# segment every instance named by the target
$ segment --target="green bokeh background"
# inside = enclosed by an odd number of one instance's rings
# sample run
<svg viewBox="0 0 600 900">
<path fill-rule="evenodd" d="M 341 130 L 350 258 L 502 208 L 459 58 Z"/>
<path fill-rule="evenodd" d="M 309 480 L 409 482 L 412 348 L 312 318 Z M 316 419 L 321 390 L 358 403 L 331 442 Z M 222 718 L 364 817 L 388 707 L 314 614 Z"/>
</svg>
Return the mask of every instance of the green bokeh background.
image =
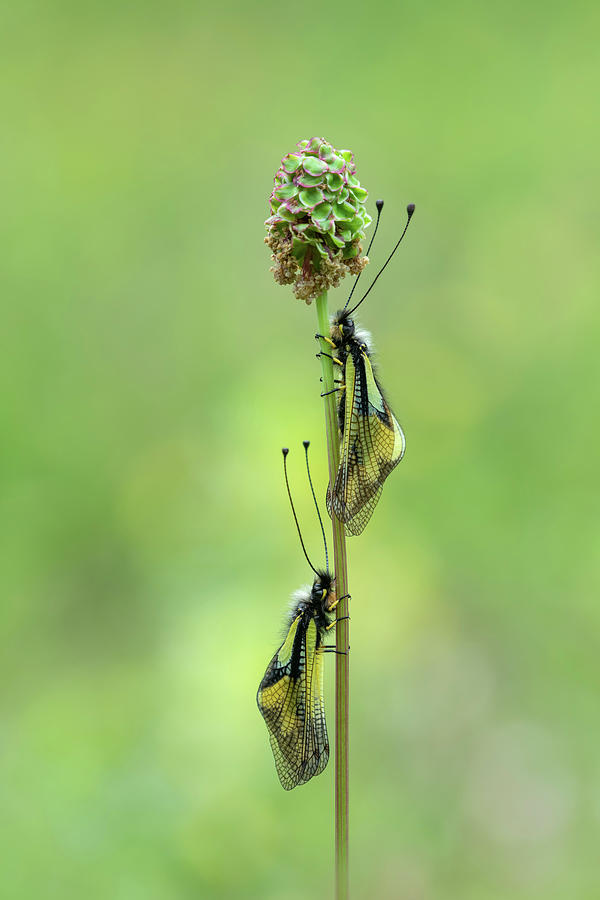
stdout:
<svg viewBox="0 0 600 900">
<path fill-rule="evenodd" d="M 301 439 L 312 438 L 315 478 L 323 495 L 326 481 L 315 312 L 272 281 L 263 227 L 273 172 L 298 139 L 318 134 L 355 152 L 360 181 L 387 204 L 373 258 L 381 261 L 398 236 L 409 200 L 418 208 L 404 247 L 363 308 L 361 321 L 374 332 L 382 379 L 407 436 L 407 451 L 364 535 L 351 543 L 351 844 L 354 897 L 411 900 L 595 900 L 600 894 L 597 854 L 600 827 L 598 403 L 600 376 L 597 66 L 598 6 L 586 2 L 345 4 L 41 3 L 31 0 L 3 10 L 1 192 L 2 391 L 1 838 L 0 895 L 10 898 L 145 900 L 244 898 L 291 900 L 332 896 L 333 765 L 308 785 L 285 794 L 278 783 L 254 692 L 278 640 L 289 593 L 308 579 L 281 482 L 280 446 L 289 443 L 291 475 L 310 550 L 319 557 L 319 537 L 302 470 Z M 327 660 L 326 689 L 331 721 L 334 660 Z"/>
</svg>

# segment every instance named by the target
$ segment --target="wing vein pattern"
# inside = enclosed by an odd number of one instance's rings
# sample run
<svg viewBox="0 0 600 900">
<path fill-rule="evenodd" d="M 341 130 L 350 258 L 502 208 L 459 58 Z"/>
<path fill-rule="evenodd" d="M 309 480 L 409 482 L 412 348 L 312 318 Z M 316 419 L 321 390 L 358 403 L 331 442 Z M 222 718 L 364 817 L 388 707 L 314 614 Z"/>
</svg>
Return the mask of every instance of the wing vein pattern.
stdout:
<svg viewBox="0 0 600 900">
<path fill-rule="evenodd" d="M 314 618 L 301 614 L 292 622 L 286 639 L 271 661 L 258 689 L 257 702 L 267 726 L 278 775 L 283 788 L 289 790 L 323 771 L 329 759 L 329 745 L 325 717 L 323 693 L 323 655 Z"/>
<path fill-rule="evenodd" d="M 348 354 L 345 365 L 345 396 L 343 400 L 344 420 L 341 424 L 341 447 L 340 462 L 333 488 L 329 487 L 327 497 L 327 509 L 345 524 L 347 534 L 358 535 L 363 531 L 379 499 L 385 479 L 400 461 L 404 453 L 405 441 L 401 427 L 392 412 L 375 377 L 368 354 L 362 348 L 360 352 Z"/>
</svg>

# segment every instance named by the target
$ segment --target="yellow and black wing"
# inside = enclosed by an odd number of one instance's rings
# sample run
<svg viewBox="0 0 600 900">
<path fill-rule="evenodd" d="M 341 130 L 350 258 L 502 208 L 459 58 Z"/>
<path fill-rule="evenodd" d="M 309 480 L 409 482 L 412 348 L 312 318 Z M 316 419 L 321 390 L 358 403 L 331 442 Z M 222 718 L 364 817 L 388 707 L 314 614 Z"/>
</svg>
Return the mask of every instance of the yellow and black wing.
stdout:
<svg viewBox="0 0 600 900">
<path fill-rule="evenodd" d="M 401 428 L 383 396 L 375 377 L 368 354 L 362 350 L 355 357 L 349 352 L 345 365 L 344 421 L 341 437 L 340 462 L 333 488 L 328 488 L 327 505 L 329 513 L 334 513 L 339 520 L 345 523 L 346 531 L 352 535 L 359 535 L 366 525 L 379 499 L 385 479 L 402 458 L 405 448 L 405 439 Z"/>
<path fill-rule="evenodd" d="M 314 618 L 307 619 L 300 614 L 291 624 L 286 639 L 269 664 L 258 690 L 257 703 L 268 729 L 278 775 L 284 789 L 289 790 L 323 771 L 329 759 L 329 744 L 326 726 L 323 695 L 323 650 L 318 647 L 318 633 Z"/>
</svg>

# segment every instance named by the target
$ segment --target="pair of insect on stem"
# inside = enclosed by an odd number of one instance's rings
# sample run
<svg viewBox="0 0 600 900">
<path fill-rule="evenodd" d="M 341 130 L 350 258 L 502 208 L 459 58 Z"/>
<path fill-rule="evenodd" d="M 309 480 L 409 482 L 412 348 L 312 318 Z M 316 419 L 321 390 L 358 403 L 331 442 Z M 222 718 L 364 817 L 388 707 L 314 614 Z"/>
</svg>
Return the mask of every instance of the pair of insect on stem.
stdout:
<svg viewBox="0 0 600 900">
<path fill-rule="evenodd" d="M 315 569 L 307 554 L 292 499 L 287 473 L 287 448 L 283 449 L 284 473 L 287 490 L 303 552 L 315 576 L 312 587 L 308 585 L 294 592 L 284 640 L 270 662 L 258 689 L 257 704 L 267 726 L 278 775 L 283 787 L 289 790 L 322 772 L 330 757 L 323 696 L 323 657 L 325 652 L 337 652 L 335 646 L 326 644 L 326 637 L 340 619 L 334 613 L 343 597 L 336 597 L 335 582 L 329 570 L 327 546 L 324 529 L 312 482 L 308 460 L 309 441 L 304 441 L 308 478 L 322 533 L 325 553 L 325 569 Z M 352 309 L 348 308 L 360 276 L 356 280 L 345 306 L 331 318 L 330 336 L 316 334 L 317 338 L 330 346 L 333 352 L 328 354 L 342 374 L 334 390 L 338 395 L 337 409 L 340 438 L 340 461 L 334 482 L 327 490 L 327 510 L 344 524 L 347 534 L 356 535 L 363 531 L 379 499 L 385 479 L 402 458 L 405 448 L 404 434 L 389 406 L 374 372 L 371 356 L 370 335 L 356 327 L 351 316 L 366 298 L 395 253 L 406 232 L 415 207 L 412 203 L 407 207 L 408 219 L 399 240 L 361 299 Z M 378 228 L 383 201 L 377 202 L 377 221 L 367 254 L 371 248 Z"/>
</svg>

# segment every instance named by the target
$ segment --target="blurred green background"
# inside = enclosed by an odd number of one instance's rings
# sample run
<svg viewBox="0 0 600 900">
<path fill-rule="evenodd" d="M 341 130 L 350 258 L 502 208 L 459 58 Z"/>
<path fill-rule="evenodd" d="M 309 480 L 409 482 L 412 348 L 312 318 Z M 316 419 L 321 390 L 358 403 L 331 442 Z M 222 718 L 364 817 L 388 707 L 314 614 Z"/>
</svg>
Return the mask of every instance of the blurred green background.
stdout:
<svg viewBox="0 0 600 900">
<path fill-rule="evenodd" d="M 407 451 L 364 535 L 350 544 L 351 626 L 351 840 L 353 897 L 413 900 L 575 900 L 600 896 L 597 852 L 600 827 L 598 414 L 599 356 L 597 38 L 600 14 L 592 3 L 235 4 L 30 2 L 2 12 L 1 268 L 3 308 L 2 392 L 1 841 L 0 893 L 3 897 L 132 900 L 331 897 L 333 769 L 289 794 L 280 789 L 254 692 L 278 641 L 288 595 L 308 578 L 284 493 L 279 447 L 291 445 L 290 472 L 310 552 L 319 557 L 320 539 L 303 474 L 301 439 L 312 438 L 314 474 L 322 497 L 326 482 L 315 312 L 272 281 L 263 227 L 274 170 L 297 140 L 317 134 L 356 153 L 360 182 L 387 201 L 373 262 L 381 262 L 399 234 L 409 200 L 418 208 L 402 250 L 360 312 L 374 335 L 383 382 L 407 436 Z M 330 722 L 334 660 L 327 660 L 326 685 Z M 329 303 L 336 309 L 349 283 Z"/>
</svg>

